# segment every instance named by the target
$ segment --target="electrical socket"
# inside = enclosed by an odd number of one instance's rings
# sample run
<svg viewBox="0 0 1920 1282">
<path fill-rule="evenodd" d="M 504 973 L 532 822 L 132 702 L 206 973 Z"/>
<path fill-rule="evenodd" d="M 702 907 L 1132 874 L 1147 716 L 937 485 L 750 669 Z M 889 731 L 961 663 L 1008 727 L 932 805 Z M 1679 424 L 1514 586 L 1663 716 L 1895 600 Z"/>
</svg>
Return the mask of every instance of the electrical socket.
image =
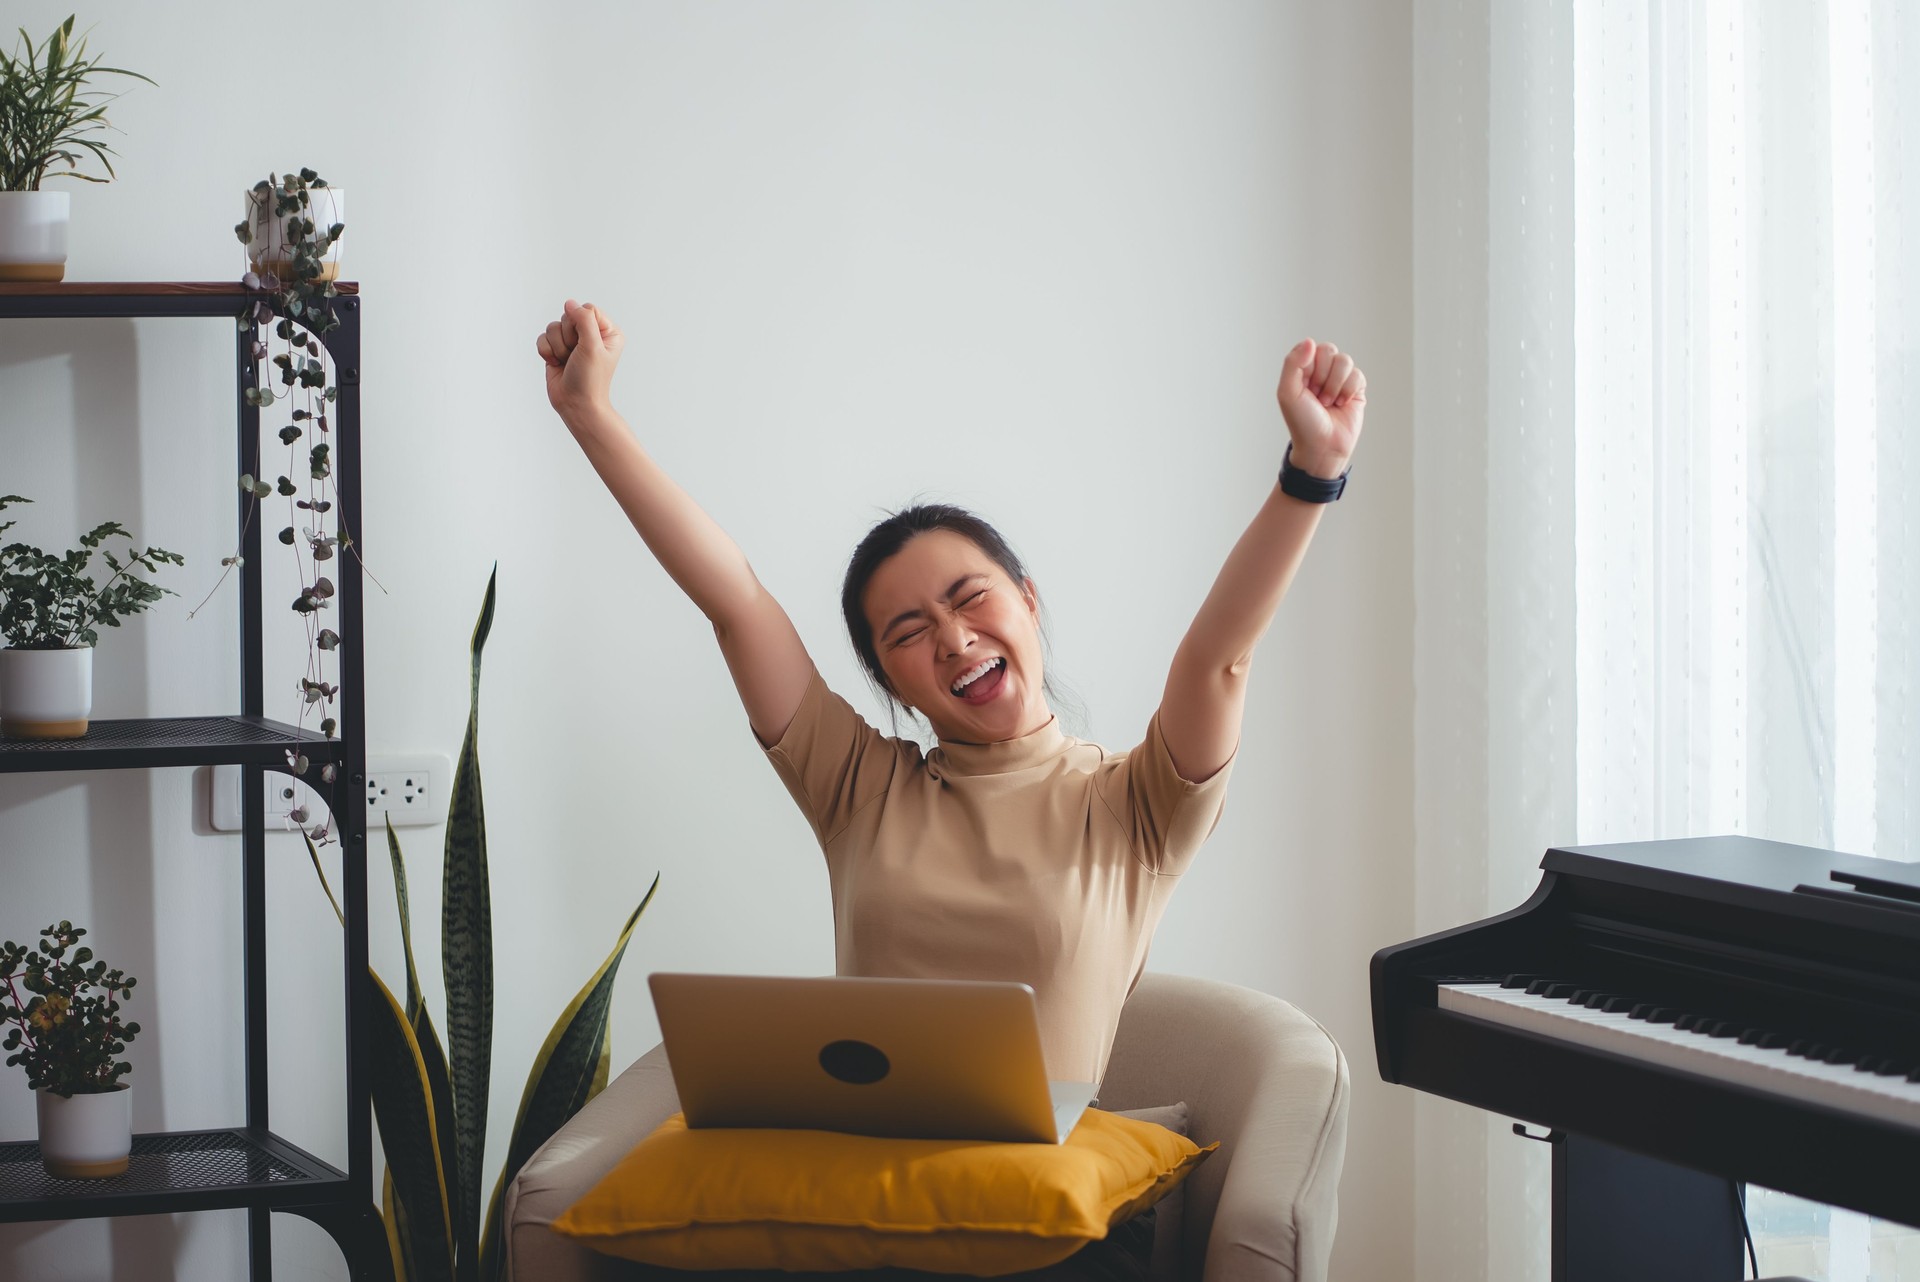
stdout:
<svg viewBox="0 0 1920 1282">
<path fill-rule="evenodd" d="M 383 830 L 388 814 L 396 826 L 444 823 L 452 780 L 452 768 L 447 756 L 373 756 L 369 758 L 366 787 L 368 832 L 375 833 Z"/>
<path fill-rule="evenodd" d="M 367 829 L 370 835 L 382 831 L 389 813 L 395 826 L 422 826 L 444 822 L 452 780 L 452 764 L 445 755 L 370 756 L 366 777 Z M 265 773 L 265 813 L 269 831 L 286 826 L 295 807 L 303 804 L 309 809 L 309 823 L 323 819 L 325 807 L 316 790 L 286 774 L 271 770 Z M 210 770 L 210 819 L 216 831 L 241 831 L 240 793 L 242 769 L 236 765 L 220 765 Z"/>
</svg>

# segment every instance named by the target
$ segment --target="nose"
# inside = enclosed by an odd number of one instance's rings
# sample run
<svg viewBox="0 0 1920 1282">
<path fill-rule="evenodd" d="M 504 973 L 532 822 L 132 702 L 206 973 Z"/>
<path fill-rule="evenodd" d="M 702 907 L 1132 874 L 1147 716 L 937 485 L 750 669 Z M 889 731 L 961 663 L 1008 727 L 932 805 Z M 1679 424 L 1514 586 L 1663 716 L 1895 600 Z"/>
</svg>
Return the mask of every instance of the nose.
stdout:
<svg viewBox="0 0 1920 1282">
<path fill-rule="evenodd" d="M 975 634 L 957 614 L 949 614 L 936 625 L 937 648 L 945 660 L 960 656 L 973 642 Z"/>
</svg>

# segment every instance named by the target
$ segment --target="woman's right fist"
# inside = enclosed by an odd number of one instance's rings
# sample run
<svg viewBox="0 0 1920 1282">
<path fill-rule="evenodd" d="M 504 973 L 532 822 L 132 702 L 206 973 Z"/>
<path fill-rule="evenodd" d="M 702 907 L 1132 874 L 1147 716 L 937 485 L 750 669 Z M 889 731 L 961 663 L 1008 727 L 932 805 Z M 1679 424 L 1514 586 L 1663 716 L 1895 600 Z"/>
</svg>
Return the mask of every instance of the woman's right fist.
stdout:
<svg viewBox="0 0 1920 1282">
<path fill-rule="evenodd" d="M 583 416 L 610 408 L 610 384 L 624 341 L 623 335 L 600 310 L 568 299 L 560 319 L 548 325 L 536 342 L 536 350 L 545 363 L 546 383 L 550 404 L 572 428 Z"/>
</svg>

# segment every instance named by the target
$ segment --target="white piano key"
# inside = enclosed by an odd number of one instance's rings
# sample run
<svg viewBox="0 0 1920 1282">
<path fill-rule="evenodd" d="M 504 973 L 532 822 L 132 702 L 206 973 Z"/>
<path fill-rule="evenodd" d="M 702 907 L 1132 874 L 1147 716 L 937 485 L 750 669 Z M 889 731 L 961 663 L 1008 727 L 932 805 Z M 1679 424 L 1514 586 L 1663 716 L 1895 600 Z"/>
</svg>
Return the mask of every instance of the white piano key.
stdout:
<svg viewBox="0 0 1920 1282">
<path fill-rule="evenodd" d="M 1506 1026 L 1759 1090 L 1799 1102 L 1813 1102 L 1872 1119 L 1920 1128 L 1920 1084 L 1898 1076 L 1880 1076 L 1843 1064 L 1810 1061 L 1778 1048 L 1769 1049 L 1632 1018 L 1625 1012 L 1610 1013 L 1491 984 L 1441 984 L 1438 995 L 1439 1007 Z"/>
</svg>

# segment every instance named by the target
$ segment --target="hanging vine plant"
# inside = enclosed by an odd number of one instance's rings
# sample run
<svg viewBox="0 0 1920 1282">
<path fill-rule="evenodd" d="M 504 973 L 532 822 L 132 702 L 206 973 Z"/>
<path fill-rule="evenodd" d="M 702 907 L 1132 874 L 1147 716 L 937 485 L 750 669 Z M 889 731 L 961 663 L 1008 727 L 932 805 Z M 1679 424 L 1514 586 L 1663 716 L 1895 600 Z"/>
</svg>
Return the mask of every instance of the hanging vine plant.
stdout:
<svg viewBox="0 0 1920 1282">
<path fill-rule="evenodd" d="M 304 621 L 307 643 L 306 668 L 299 680 L 294 724 L 304 731 L 313 717 L 326 739 L 337 738 L 338 633 L 326 623 L 337 590 L 327 571 L 338 554 L 352 549 L 351 537 L 339 531 L 333 483 L 330 416 L 338 395 L 331 360 L 321 338 L 339 325 L 331 250 L 344 232 L 344 223 L 319 224 L 316 205 L 332 191 L 315 170 L 301 169 L 297 174 L 271 175 L 248 192 L 249 217 L 233 229 L 241 243 L 250 247 L 249 269 L 241 280 L 248 289 L 270 294 L 238 321 L 242 332 L 251 332 L 255 379 L 243 393 L 246 403 L 261 410 L 263 431 L 270 413 L 285 414 L 276 436 L 288 453 L 275 482 L 267 482 L 264 451 L 261 477 L 243 473 L 238 484 L 252 499 L 241 537 L 264 501 L 285 501 L 287 523 L 278 531 L 278 541 L 291 550 L 301 587 L 290 608 Z M 329 839 L 327 821 L 314 822 L 304 803 L 290 815 L 314 841 Z M 311 765 L 296 745 L 287 750 L 288 769 L 304 779 Z M 322 782 L 333 784 L 337 768 L 329 762 L 318 771 Z M 239 548 L 222 562 L 229 572 L 244 562 Z"/>
</svg>

